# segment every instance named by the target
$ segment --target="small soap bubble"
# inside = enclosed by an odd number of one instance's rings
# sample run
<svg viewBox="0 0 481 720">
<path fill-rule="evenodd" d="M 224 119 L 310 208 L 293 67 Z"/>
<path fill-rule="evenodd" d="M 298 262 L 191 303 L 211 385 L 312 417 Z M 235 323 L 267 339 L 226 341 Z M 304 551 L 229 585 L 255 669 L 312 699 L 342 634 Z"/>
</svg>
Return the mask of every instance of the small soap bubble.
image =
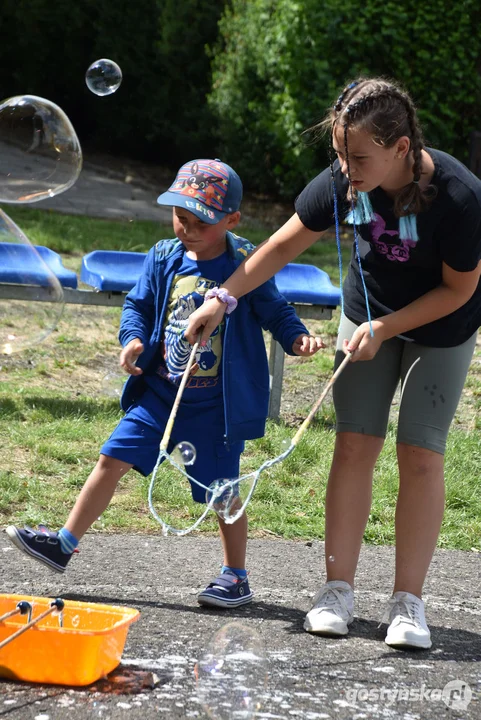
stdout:
<svg viewBox="0 0 481 720">
<path fill-rule="evenodd" d="M 117 398 L 121 397 L 127 376 L 124 374 L 112 372 L 105 375 L 102 380 L 102 393 L 110 397 Z"/>
<path fill-rule="evenodd" d="M 87 70 L 85 78 L 87 86 L 93 93 L 99 96 L 104 96 L 112 94 L 119 88 L 122 81 L 122 72 L 119 66 L 111 60 L 103 58 L 98 60 L 91 64 Z"/>
<path fill-rule="evenodd" d="M 172 453 L 173 460 L 180 465 L 190 466 L 194 464 L 196 459 L 196 450 L 193 444 L 187 441 L 182 441 L 176 445 Z"/>
<path fill-rule="evenodd" d="M 281 443 L 281 448 L 282 452 L 284 452 L 290 448 L 291 444 L 291 440 L 289 439 L 283 439 Z"/>
<path fill-rule="evenodd" d="M 335 562 L 335 558 L 334 555 L 329 555 L 328 560 L 328 562 L 332 563 Z"/>
<path fill-rule="evenodd" d="M 76 182 L 82 167 L 82 154 L 80 144 L 72 124 L 62 109 L 49 100 L 33 95 L 24 95 L 7 98 L 0 105 L 0 202 L 15 203 L 33 203 L 52 197 L 69 189 Z"/>
</svg>

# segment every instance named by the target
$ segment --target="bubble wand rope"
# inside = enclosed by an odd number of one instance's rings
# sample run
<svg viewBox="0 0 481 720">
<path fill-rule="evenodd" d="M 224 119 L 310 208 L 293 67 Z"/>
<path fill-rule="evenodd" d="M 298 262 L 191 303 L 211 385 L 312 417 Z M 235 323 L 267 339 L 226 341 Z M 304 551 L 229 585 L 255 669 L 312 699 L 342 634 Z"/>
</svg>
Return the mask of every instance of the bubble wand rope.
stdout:
<svg viewBox="0 0 481 720">
<path fill-rule="evenodd" d="M 331 387 L 349 362 L 353 354 L 347 353 L 345 357 L 324 388 L 320 396 L 291 441 L 290 446 L 278 456 L 264 462 L 256 471 L 243 475 L 237 479 L 218 482 L 217 486 L 206 487 L 194 478 L 182 468 L 167 454 L 165 450 L 161 450 L 149 488 L 149 507 L 152 514 L 162 527 L 164 536 L 170 533 L 180 536 L 186 535 L 198 527 L 208 513 L 210 509 L 214 509 L 220 517 L 224 519 L 227 524 L 232 524 L 241 516 L 248 504 L 256 487 L 260 474 L 265 470 L 281 462 L 291 454 L 309 426 Z M 204 512 L 191 527 L 183 529 L 176 529 L 169 525 L 158 515 L 153 506 L 152 495 L 156 471 L 162 459 L 168 459 L 173 466 L 192 482 L 206 489 L 209 498 Z M 241 483 L 249 479 L 253 479 L 252 485 L 241 507 L 237 509 L 234 515 L 229 514 L 228 502 L 235 497 L 232 491 L 226 506 L 223 510 L 219 507 L 219 500 L 227 491 L 232 490 Z"/>
<path fill-rule="evenodd" d="M 221 516 L 227 524 L 233 524 L 241 516 L 249 502 L 256 487 L 260 474 L 265 470 L 281 462 L 291 454 L 311 423 L 316 414 L 329 391 L 339 376 L 350 361 L 352 357 L 352 353 L 348 352 L 345 357 L 328 382 L 306 418 L 301 425 L 292 439 L 289 447 L 281 454 L 275 458 L 264 462 L 255 473 L 241 477 L 237 480 L 231 481 L 230 486 L 232 487 L 249 477 L 254 477 L 252 485 L 241 507 L 236 509 L 235 515 L 231 515 L 228 506 L 220 513 L 216 510 Z M 226 484 L 218 489 L 214 496 L 217 498 L 229 487 Z M 232 494 L 230 500 L 234 499 Z"/>
</svg>

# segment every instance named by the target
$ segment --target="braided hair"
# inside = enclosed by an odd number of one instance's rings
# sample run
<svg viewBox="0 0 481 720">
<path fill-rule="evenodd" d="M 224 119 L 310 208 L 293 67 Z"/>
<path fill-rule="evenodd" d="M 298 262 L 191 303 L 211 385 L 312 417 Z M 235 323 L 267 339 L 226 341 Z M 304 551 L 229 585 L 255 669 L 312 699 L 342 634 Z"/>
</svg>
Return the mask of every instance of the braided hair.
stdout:
<svg viewBox="0 0 481 720">
<path fill-rule="evenodd" d="M 387 148 L 392 147 L 400 137 L 407 136 L 410 140 L 410 148 L 413 158 L 412 172 L 413 176 L 412 182 L 398 192 L 394 200 L 394 212 L 397 217 L 415 215 L 428 207 L 434 195 L 433 185 L 421 190 L 420 183 L 422 168 L 422 153 L 424 142 L 415 107 L 408 93 L 395 83 L 380 78 L 366 79 L 360 78 L 346 86 L 325 119 L 315 129 L 328 130 L 331 134 L 335 126 L 343 127 L 346 158 L 349 173 L 348 132 L 349 127 L 362 128 L 372 135 L 374 143 Z M 357 195 L 355 189 L 350 185 L 348 198 L 355 201 Z"/>
</svg>

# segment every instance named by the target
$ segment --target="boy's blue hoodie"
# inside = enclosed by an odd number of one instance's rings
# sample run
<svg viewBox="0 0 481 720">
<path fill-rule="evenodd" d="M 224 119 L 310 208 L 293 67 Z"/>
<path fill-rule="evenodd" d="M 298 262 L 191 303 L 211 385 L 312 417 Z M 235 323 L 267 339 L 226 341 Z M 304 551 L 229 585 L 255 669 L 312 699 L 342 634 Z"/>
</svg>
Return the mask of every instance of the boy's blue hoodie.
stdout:
<svg viewBox="0 0 481 720">
<path fill-rule="evenodd" d="M 270 280 L 241 298 L 236 309 L 230 316 L 226 314 L 222 358 L 223 393 L 226 442 L 235 442 L 264 436 L 268 408 L 269 392 L 269 374 L 262 328 L 271 332 L 287 353 L 293 355 L 292 346 L 297 336 L 309 333 L 292 308 L 278 291 L 274 280 Z M 172 281 L 180 266 L 186 249 L 178 239 L 159 241 L 147 254 L 142 274 L 135 286 L 127 295 L 123 309 L 119 337 L 123 347 L 136 337 L 142 341 L 144 349 L 136 364 L 147 374 L 157 369 L 151 366 L 161 341 Z M 225 281 L 255 247 L 246 240 L 227 231 L 227 252 L 229 260 Z M 121 405 L 125 412 L 140 396 L 146 387 L 142 376 L 129 376 L 122 396 Z"/>
</svg>

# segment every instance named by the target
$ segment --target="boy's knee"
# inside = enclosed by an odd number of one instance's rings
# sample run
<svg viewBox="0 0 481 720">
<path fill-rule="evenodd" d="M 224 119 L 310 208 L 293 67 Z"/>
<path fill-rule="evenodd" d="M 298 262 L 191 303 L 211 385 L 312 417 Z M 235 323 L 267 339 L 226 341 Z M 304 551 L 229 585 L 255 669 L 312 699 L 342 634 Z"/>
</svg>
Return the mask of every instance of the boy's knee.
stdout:
<svg viewBox="0 0 481 720">
<path fill-rule="evenodd" d="M 97 464 L 96 469 L 103 473 L 114 473 L 117 475 L 122 476 L 131 469 L 133 465 L 125 462 L 116 458 L 106 455 L 100 454 Z"/>
</svg>

